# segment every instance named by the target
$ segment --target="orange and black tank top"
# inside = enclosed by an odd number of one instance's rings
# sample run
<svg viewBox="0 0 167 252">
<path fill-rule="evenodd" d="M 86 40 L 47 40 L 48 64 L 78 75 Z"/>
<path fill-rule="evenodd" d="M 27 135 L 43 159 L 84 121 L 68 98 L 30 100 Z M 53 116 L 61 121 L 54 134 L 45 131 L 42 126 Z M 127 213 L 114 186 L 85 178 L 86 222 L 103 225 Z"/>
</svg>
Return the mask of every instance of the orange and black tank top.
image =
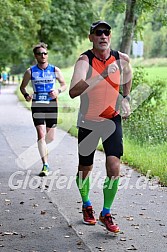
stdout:
<svg viewBox="0 0 167 252">
<path fill-rule="evenodd" d="M 118 70 L 114 73 L 110 74 L 107 78 L 102 80 L 94 87 L 88 91 L 88 92 L 81 96 L 80 114 L 82 114 L 82 118 L 86 120 L 101 121 L 105 119 L 110 119 L 117 115 L 118 115 L 117 101 L 119 96 L 120 85 L 120 81 L 121 69 L 119 63 L 119 54 L 117 51 L 111 50 L 109 58 L 104 61 L 102 61 L 93 54 L 91 50 L 86 51 L 82 54 L 87 55 L 89 62 L 89 68 L 86 79 L 93 77 L 102 73 L 107 66 L 112 63 L 117 61 L 118 66 Z"/>
</svg>

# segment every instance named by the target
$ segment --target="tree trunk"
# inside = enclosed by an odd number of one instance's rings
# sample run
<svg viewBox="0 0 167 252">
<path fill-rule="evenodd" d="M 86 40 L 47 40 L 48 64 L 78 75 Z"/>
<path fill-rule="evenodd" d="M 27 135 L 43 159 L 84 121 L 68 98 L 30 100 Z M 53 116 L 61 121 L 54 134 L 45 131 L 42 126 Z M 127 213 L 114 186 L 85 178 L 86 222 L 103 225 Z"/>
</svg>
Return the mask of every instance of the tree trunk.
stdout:
<svg viewBox="0 0 167 252">
<path fill-rule="evenodd" d="M 128 54 L 129 56 L 130 54 L 131 46 L 133 37 L 134 29 L 134 28 L 136 24 L 135 12 L 135 8 L 137 0 L 127 0 L 126 7 L 125 19 L 124 24 L 122 39 L 120 51 Z"/>
</svg>

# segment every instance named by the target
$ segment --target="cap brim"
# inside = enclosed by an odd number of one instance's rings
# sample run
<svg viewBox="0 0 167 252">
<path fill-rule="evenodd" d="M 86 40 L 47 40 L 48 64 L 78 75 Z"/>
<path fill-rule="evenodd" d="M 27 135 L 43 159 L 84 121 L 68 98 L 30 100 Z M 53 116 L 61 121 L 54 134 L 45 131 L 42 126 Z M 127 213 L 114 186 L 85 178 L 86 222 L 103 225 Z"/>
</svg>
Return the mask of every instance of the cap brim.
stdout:
<svg viewBox="0 0 167 252">
<path fill-rule="evenodd" d="M 99 21 L 101 22 L 94 23 L 92 24 L 90 29 L 90 33 L 93 33 L 96 28 L 101 25 L 105 25 L 110 31 L 111 27 L 108 23 L 104 21 Z"/>
</svg>

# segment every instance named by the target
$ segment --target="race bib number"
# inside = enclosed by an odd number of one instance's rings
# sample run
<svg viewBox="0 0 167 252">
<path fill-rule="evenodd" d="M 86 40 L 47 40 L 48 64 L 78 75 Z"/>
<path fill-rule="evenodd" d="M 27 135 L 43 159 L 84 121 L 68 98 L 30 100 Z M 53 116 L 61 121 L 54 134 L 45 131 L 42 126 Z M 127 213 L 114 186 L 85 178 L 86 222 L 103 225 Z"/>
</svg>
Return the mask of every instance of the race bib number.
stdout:
<svg viewBox="0 0 167 252">
<path fill-rule="evenodd" d="M 36 99 L 35 99 L 37 103 L 49 103 L 50 99 L 49 100 L 49 96 L 47 92 L 43 93 L 36 93 Z"/>
</svg>

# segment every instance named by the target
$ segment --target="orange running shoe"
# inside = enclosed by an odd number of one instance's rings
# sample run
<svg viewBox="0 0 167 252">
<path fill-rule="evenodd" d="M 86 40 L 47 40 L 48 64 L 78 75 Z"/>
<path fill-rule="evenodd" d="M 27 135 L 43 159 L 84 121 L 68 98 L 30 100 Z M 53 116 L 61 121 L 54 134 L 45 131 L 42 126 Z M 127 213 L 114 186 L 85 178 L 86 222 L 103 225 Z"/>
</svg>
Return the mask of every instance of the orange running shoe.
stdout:
<svg viewBox="0 0 167 252">
<path fill-rule="evenodd" d="M 90 225 L 94 225 L 96 224 L 96 220 L 93 214 L 94 214 L 94 212 L 92 206 L 89 206 L 85 208 L 82 208 L 83 216 L 83 223 L 86 224 Z"/>
<path fill-rule="evenodd" d="M 105 226 L 107 230 L 114 233 L 118 233 L 120 231 L 119 227 L 115 224 L 114 225 L 113 220 L 111 214 L 106 214 L 104 217 L 100 214 L 98 223 L 103 226 Z"/>
</svg>

